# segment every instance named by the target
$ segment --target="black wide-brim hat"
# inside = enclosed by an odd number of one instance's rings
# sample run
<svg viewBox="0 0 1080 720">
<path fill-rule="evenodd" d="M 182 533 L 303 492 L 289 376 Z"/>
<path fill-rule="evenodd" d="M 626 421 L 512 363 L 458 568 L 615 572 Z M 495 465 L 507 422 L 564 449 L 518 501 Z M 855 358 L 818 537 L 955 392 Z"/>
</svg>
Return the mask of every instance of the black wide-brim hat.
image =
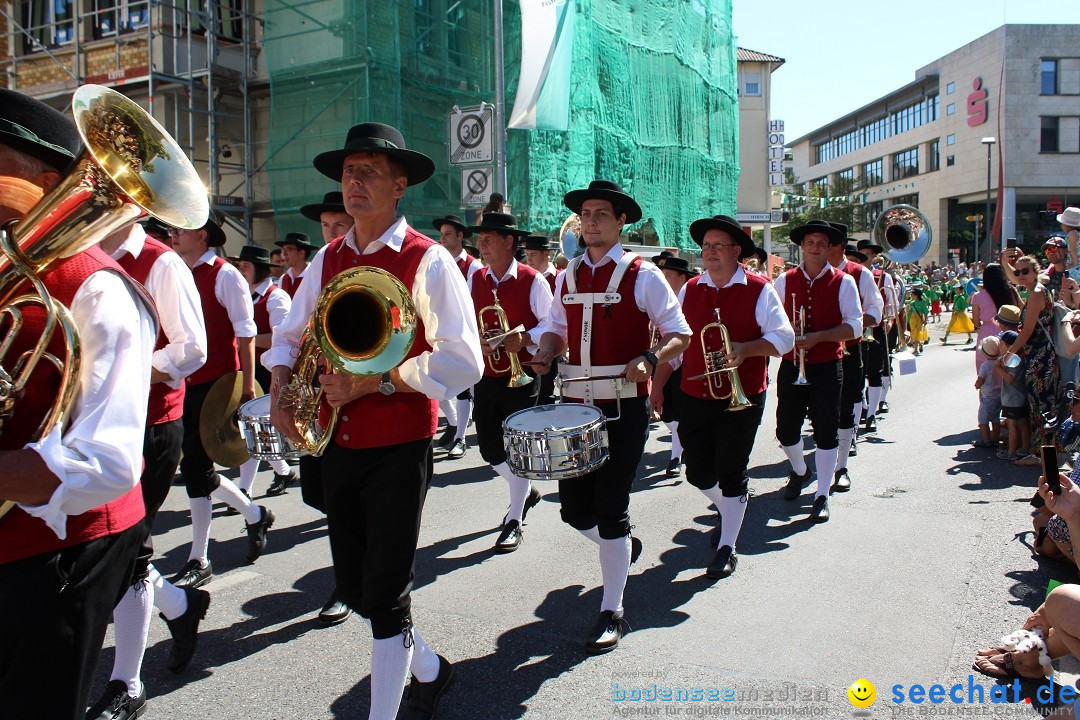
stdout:
<svg viewBox="0 0 1080 720">
<path fill-rule="evenodd" d="M 407 149 L 404 138 L 400 131 L 389 125 L 371 122 L 355 125 L 349 130 L 343 149 L 318 154 L 312 163 L 320 173 L 340 183 L 342 176 L 342 170 L 345 158 L 356 153 L 367 152 L 383 154 L 401 164 L 406 169 L 407 185 L 411 186 L 423 182 L 432 176 L 435 167 L 432 159 L 423 153 Z"/>
<path fill-rule="evenodd" d="M 884 248 L 870 240 L 861 240 L 857 242 L 857 249 L 864 252 L 867 250 L 880 254 L 884 253 Z"/>
<path fill-rule="evenodd" d="M 241 248 L 240 253 L 235 259 L 239 261 L 246 261 L 256 265 L 268 267 L 272 266 L 269 250 L 260 246 L 250 245 L 246 245 Z"/>
<path fill-rule="evenodd" d="M 845 251 L 845 256 L 853 256 L 859 260 L 859 262 L 866 262 L 869 258 L 866 254 L 859 250 L 856 244 L 850 242 L 846 244 Z"/>
<path fill-rule="evenodd" d="M 441 226 L 448 224 L 454 227 L 459 231 L 462 232 L 464 237 L 471 237 L 472 233 L 461 217 L 454 215 L 447 215 L 447 216 L 435 218 L 432 222 L 433 227 L 437 230 L 441 231 Z"/>
<path fill-rule="evenodd" d="M 822 220 L 811 220 L 806 223 L 793 229 L 790 234 L 790 238 L 793 243 L 800 246 L 806 235 L 814 233 L 821 233 L 826 235 L 829 239 L 830 245 L 838 245 L 845 244 L 846 234 L 840 231 L 827 222 Z"/>
<path fill-rule="evenodd" d="M 688 277 L 693 277 L 698 273 L 691 269 L 687 259 L 678 257 L 669 257 L 663 259 L 662 264 L 658 265 L 662 270 L 671 270 L 682 274 Z"/>
<path fill-rule="evenodd" d="M 274 244 L 279 247 L 283 247 L 286 245 L 292 245 L 302 250 L 313 252 L 320 248 L 311 242 L 309 237 L 306 233 L 294 232 L 288 232 L 283 240 L 275 241 Z"/>
<path fill-rule="evenodd" d="M 524 250 L 550 251 L 556 249 L 547 235 L 530 235 L 522 242 Z"/>
<path fill-rule="evenodd" d="M 845 237 L 845 241 L 846 243 L 848 232 L 848 227 L 846 224 L 833 222 L 829 221 L 828 224 L 834 228 L 842 233 Z"/>
<path fill-rule="evenodd" d="M 64 172 L 80 154 L 82 150 L 81 140 L 74 122 L 61 112 L 36 99 L 13 90 L 0 89 L 0 143 L 43 161 L 58 172 Z"/>
<path fill-rule="evenodd" d="M 226 241 L 226 235 L 221 226 L 222 221 L 219 215 L 211 210 L 206 223 L 199 229 L 207 232 L 207 243 L 208 247 L 220 247 L 224 245 Z"/>
<path fill-rule="evenodd" d="M 751 238 L 734 218 L 724 215 L 719 215 L 709 218 L 704 218 L 694 221 L 690 226 L 690 233 L 692 238 L 700 247 L 703 243 L 704 235 L 710 230 L 720 230 L 725 232 L 734 240 L 740 244 L 742 249 L 739 259 L 745 258 L 753 254 L 756 247 Z"/>
<path fill-rule="evenodd" d="M 172 228 L 152 215 L 140 223 L 146 233 L 154 233 L 168 236 Z"/>
<path fill-rule="evenodd" d="M 324 212 L 346 212 L 343 202 L 343 194 L 339 191 L 325 193 L 323 203 L 317 203 L 305 205 L 300 208 L 301 214 L 305 217 L 316 222 L 321 222 L 321 214 Z"/>
<path fill-rule="evenodd" d="M 758 260 L 760 265 L 764 266 L 768 264 L 768 254 L 763 247 L 755 246 L 754 250 L 752 254 Z"/>
<path fill-rule="evenodd" d="M 532 234 L 527 230 L 518 228 L 516 217 L 508 213 L 492 212 L 483 215 L 480 224 L 468 227 L 467 230 L 471 233 L 477 233 L 485 231 L 489 231 L 498 233 L 502 235 L 511 235 L 518 239 Z"/>
<path fill-rule="evenodd" d="M 638 222 L 642 216 L 642 210 L 636 201 L 630 196 L 615 182 L 606 180 L 593 180 L 587 189 L 574 190 L 565 194 L 563 200 L 565 206 L 573 212 L 580 215 L 583 202 L 591 199 L 606 200 L 612 203 L 617 215 L 625 213 L 627 225 Z"/>
</svg>

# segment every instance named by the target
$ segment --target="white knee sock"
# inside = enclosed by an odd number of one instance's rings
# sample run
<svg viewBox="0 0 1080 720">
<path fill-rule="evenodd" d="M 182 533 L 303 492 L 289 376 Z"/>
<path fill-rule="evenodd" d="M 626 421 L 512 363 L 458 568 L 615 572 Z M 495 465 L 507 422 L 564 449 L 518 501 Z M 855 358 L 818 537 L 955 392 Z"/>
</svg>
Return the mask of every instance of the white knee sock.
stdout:
<svg viewBox="0 0 1080 720">
<path fill-rule="evenodd" d="M 457 429 L 455 437 L 455 441 L 460 440 L 464 440 L 468 424 L 472 409 L 473 400 L 459 400 L 456 401 L 457 423 Z"/>
<path fill-rule="evenodd" d="M 506 518 L 508 522 L 514 520 L 521 522 L 525 504 L 530 490 L 531 484 L 529 480 L 515 475 L 510 469 L 508 463 L 504 462 L 492 467 L 496 472 L 508 482 L 510 501 Z"/>
<path fill-rule="evenodd" d="M 163 578 L 155 567 L 151 564 L 149 580 L 154 588 L 153 600 L 155 605 L 168 619 L 173 620 L 184 614 L 188 608 L 187 596 L 185 592 Z"/>
<path fill-rule="evenodd" d="M 419 682 L 426 683 L 432 682 L 437 679 L 440 663 L 438 656 L 425 642 L 415 627 L 412 630 L 414 646 L 410 670 Z"/>
<path fill-rule="evenodd" d="M 739 497 L 723 497 L 721 503 L 717 505 L 721 514 L 721 535 L 717 547 L 718 548 L 726 545 L 734 549 L 745 515 L 748 497 L 746 494 Z"/>
<path fill-rule="evenodd" d="M 239 467 L 240 475 L 239 479 L 236 483 L 237 488 L 247 492 L 250 496 L 253 484 L 261 461 L 256 458 L 250 458 Z"/>
<path fill-rule="evenodd" d="M 601 542 L 597 526 L 594 526 L 586 530 L 578 530 L 582 535 L 591 540 L 595 543 L 599 545 Z"/>
<path fill-rule="evenodd" d="M 678 421 L 673 421 L 666 424 L 671 433 L 671 442 L 670 459 L 681 459 L 682 451 L 682 445 L 677 431 L 678 429 Z"/>
<path fill-rule="evenodd" d="M 838 471 L 847 467 L 848 456 L 854 435 L 854 430 L 850 428 L 842 428 L 838 430 L 839 446 L 837 451 L 837 455 L 835 471 Z"/>
<path fill-rule="evenodd" d="M 885 402 L 889 391 L 891 386 L 891 376 L 882 376 L 882 386 L 881 394 L 879 402 Z"/>
<path fill-rule="evenodd" d="M 252 524 L 258 522 L 261 518 L 261 511 L 259 507 L 246 498 L 232 481 L 226 478 L 222 477 L 218 488 L 211 493 L 211 497 L 224 502 L 240 512 L 244 517 L 247 523 Z"/>
<path fill-rule="evenodd" d="M 291 471 L 287 462 L 282 459 L 276 459 L 274 460 L 269 460 L 268 462 L 275 473 L 279 475 L 288 475 Z"/>
<path fill-rule="evenodd" d="M 212 501 L 208 498 L 189 498 L 193 540 L 188 560 L 198 560 L 205 565 L 208 561 L 208 547 L 212 514 Z"/>
<path fill-rule="evenodd" d="M 621 616 L 623 612 L 622 600 L 630 565 L 631 549 L 631 540 L 629 535 L 614 539 L 600 538 L 600 559 L 603 582 L 603 595 L 601 611 L 612 611 Z"/>
<path fill-rule="evenodd" d="M 710 488 L 701 490 L 702 493 L 711 501 L 718 511 L 720 511 L 723 500 L 723 495 L 717 484 Z"/>
<path fill-rule="evenodd" d="M 807 469 L 804 454 L 804 447 L 801 439 L 797 444 L 789 446 L 781 446 L 790 462 L 792 472 L 798 475 L 804 475 Z"/>
<path fill-rule="evenodd" d="M 128 588 L 124 595 L 114 610 L 115 652 L 113 670 L 110 680 L 121 680 L 128 684 L 128 696 L 138 697 L 141 691 L 140 673 L 154 601 L 154 585 L 147 579 Z"/>
<path fill-rule="evenodd" d="M 457 419 L 456 400 L 451 399 L 439 401 L 439 408 L 446 420 L 448 426 L 457 426 Z"/>
<path fill-rule="evenodd" d="M 878 387 L 870 386 L 868 392 L 867 418 L 875 416 L 881 397 L 882 388 L 879 385 Z"/>
<path fill-rule="evenodd" d="M 861 399 L 855 404 L 853 410 L 853 416 L 855 425 L 859 424 L 861 420 L 861 416 L 863 407 L 863 403 Z"/>
<path fill-rule="evenodd" d="M 827 496 L 833 479 L 834 468 L 836 467 L 838 451 L 837 448 L 826 450 L 819 448 L 815 450 L 815 462 L 817 474 L 817 490 L 816 497 Z"/>
<path fill-rule="evenodd" d="M 399 635 L 389 638 L 373 640 L 371 672 L 371 696 L 369 720 L 396 720 L 409 670 L 413 651 L 412 645 L 405 647 L 403 636 Z"/>
</svg>

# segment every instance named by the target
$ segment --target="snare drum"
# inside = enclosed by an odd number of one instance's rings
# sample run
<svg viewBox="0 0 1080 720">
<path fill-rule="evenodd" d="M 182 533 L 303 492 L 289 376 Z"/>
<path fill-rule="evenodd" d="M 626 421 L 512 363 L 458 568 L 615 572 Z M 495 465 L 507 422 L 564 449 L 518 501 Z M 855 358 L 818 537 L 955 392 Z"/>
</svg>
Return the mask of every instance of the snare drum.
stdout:
<svg viewBox="0 0 1080 720">
<path fill-rule="evenodd" d="M 608 459 L 607 435 L 603 413 L 593 406 L 573 403 L 560 403 L 529 408 L 510 415 L 503 423 L 504 443 L 507 455 L 507 464 L 515 475 L 534 480 L 566 479 L 582 476 L 602 466 Z"/>
<path fill-rule="evenodd" d="M 270 423 L 270 395 L 263 395 L 247 402 L 240 407 L 238 414 L 241 434 L 244 438 L 247 450 L 251 457 L 262 460 L 295 459 L 303 454 Z"/>
</svg>

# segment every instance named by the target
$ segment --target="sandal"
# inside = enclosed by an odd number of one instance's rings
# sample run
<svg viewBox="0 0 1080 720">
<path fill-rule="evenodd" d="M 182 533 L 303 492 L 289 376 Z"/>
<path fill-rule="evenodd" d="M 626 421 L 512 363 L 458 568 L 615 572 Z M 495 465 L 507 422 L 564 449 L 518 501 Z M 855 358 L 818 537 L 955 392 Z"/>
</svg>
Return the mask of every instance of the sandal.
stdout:
<svg viewBox="0 0 1080 720">
<path fill-rule="evenodd" d="M 1033 454 L 1029 454 L 1016 460 L 1015 464 L 1019 466 L 1037 466 L 1041 464 L 1041 458 L 1038 456 Z"/>
<path fill-rule="evenodd" d="M 1014 658 L 1015 652 L 1006 652 L 1002 654 L 990 656 L 977 656 L 972 666 L 974 670 L 991 677 L 1002 679 L 1042 679 L 1043 675 L 1033 676 L 1021 674 L 1015 665 Z"/>
</svg>

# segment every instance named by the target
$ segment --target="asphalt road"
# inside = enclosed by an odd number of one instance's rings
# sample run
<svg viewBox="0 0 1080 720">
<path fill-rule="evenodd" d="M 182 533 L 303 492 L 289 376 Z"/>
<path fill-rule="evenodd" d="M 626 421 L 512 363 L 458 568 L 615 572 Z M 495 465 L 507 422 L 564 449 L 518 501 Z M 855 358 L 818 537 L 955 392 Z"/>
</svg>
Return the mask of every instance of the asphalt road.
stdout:
<svg viewBox="0 0 1080 720">
<path fill-rule="evenodd" d="M 664 477 L 669 437 L 662 424 L 653 429 L 631 498 L 632 523 L 645 548 L 629 579 L 624 606 L 632 632 L 607 656 L 584 655 L 581 645 L 599 610 L 600 576 L 596 547 L 560 521 L 555 483 L 538 484 L 545 498 L 529 515 L 524 546 L 510 556 L 491 553 L 506 502 L 506 487 L 472 450 L 460 461 L 439 461 L 425 510 L 413 618 L 429 643 L 456 664 L 456 682 L 443 699 L 438 717 L 446 719 L 593 718 L 657 715 L 747 717 L 853 717 L 846 688 L 863 677 L 878 689 L 869 717 L 941 714 L 1037 717 L 1025 700 L 1038 685 L 1024 684 L 1018 705 L 989 704 L 994 681 L 970 671 L 974 651 L 1017 629 L 1043 596 L 1049 579 L 1076 581 L 1074 566 L 1032 558 L 1029 506 L 1038 470 L 1011 466 L 970 445 L 977 436 L 973 346 L 940 345 L 932 324 L 933 343 L 918 361 L 918 374 L 898 378 L 888 401 L 893 408 L 851 463 L 852 491 L 831 498 L 832 521 L 820 526 L 807 521 L 813 490 L 808 489 L 796 504 L 781 498 L 788 467 L 774 437 L 772 391 L 752 459 L 752 495 L 739 545 L 740 563 L 734 576 L 714 583 L 702 574 L 713 553 L 706 542 L 713 522 L 703 495 L 683 480 Z M 217 575 L 207 587 L 213 598 L 193 664 L 177 677 L 163 667 L 171 640 L 163 622 L 154 618 L 143 673 L 151 700 L 146 718 L 367 718 L 371 635 L 360 618 L 323 630 L 314 617 L 333 584 L 324 520 L 304 505 L 296 487 L 284 496 L 262 500 L 278 515 L 266 554 L 254 565 L 245 564 L 241 518 L 215 515 L 210 553 Z M 158 519 L 158 568 L 170 575 L 185 562 L 190 540 L 186 496 L 177 486 Z M 970 682 L 985 687 L 985 705 L 895 702 L 894 686 L 962 684 L 966 701 Z M 104 685 L 113 654 L 109 633 L 94 694 Z M 1067 686 L 1076 680 L 1067 664 L 1058 678 Z M 264 492 L 271 475 L 264 471 L 255 488 Z M 654 691 L 676 699 L 650 700 Z"/>
</svg>

